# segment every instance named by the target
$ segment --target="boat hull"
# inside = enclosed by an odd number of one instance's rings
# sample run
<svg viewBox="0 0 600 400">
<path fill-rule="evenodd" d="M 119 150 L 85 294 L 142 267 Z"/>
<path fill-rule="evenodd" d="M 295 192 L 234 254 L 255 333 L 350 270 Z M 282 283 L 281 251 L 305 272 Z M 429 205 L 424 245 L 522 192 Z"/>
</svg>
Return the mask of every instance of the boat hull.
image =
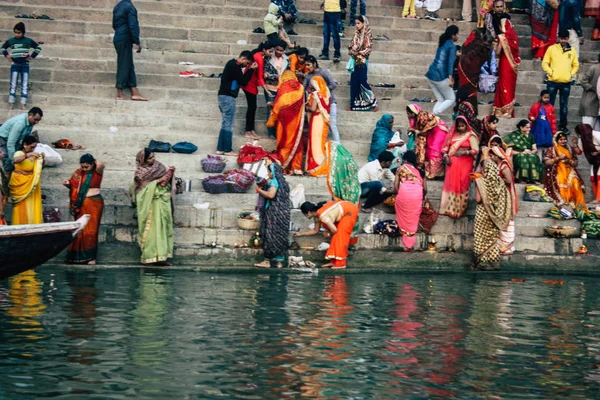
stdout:
<svg viewBox="0 0 600 400">
<path fill-rule="evenodd" d="M 77 235 L 85 227 L 90 217 L 86 215 L 73 222 L 47 224 L 1 227 L 0 232 L 0 280 L 38 266 L 57 255 L 71 243 Z"/>
</svg>

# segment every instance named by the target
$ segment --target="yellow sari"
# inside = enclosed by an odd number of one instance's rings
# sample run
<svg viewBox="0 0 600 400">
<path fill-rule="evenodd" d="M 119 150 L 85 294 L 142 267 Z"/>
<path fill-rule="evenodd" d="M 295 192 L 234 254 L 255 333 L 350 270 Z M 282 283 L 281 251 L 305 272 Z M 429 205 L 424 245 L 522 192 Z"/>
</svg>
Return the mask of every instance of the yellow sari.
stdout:
<svg viewBox="0 0 600 400">
<path fill-rule="evenodd" d="M 13 204 L 12 225 L 31 224 L 39 224 L 43 223 L 40 178 L 42 169 L 43 157 L 39 156 L 34 158 L 27 158 L 20 162 L 15 164 L 15 169 L 12 174 L 9 183 L 10 194 Z M 14 155 L 15 158 L 26 154 L 22 151 L 17 151 Z"/>
<path fill-rule="evenodd" d="M 585 206 L 583 181 L 577 169 L 570 165 L 567 161 L 577 160 L 577 156 L 568 147 L 563 147 L 556 142 L 559 135 L 555 135 L 553 147 L 547 150 L 545 159 L 555 158 L 565 154 L 566 158 L 564 161 L 558 161 L 546 168 L 546 189 L 549 196 L 552 197 L 557 205 L 568 204 L 572 206 Z"/>
<path fill-rule="evenodd" d="M 310 106 L 317 105 L 317 110 L 309 115 L 310 129 L 305 165 L 305 171 L 312 176 L 326 176 L 329 169 L 325 147 L 329 130 L 330 116 L 330 92 L 324 79 L 320 76 L 316 76 L 311 79 L 310 84 L 314 90 L 309 97 L 309 102 Z"/>
</svg>

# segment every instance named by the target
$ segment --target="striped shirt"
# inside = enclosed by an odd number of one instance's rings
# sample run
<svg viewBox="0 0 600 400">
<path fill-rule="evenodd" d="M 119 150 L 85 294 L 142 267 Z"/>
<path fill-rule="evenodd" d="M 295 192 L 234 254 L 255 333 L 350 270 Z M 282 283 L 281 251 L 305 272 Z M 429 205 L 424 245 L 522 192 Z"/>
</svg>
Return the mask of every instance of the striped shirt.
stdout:
<svg viewBox="0 0 600 400">
<path fill-rule="evenodd" d="M 26 63 L 28 57 L 35 58 L 41 51 L 41 46 L 33 40 L 24 36 L 19 39 L 13 37 L 5 42 L 2 46 L 2 53 L 6 58 L 9 54 L 8 50 L 10 47 L 10 55 L 13 61 L 19 64 Z M 35 50 L 30 55 L 30 50 L 32 48 Z"/>
</svg>

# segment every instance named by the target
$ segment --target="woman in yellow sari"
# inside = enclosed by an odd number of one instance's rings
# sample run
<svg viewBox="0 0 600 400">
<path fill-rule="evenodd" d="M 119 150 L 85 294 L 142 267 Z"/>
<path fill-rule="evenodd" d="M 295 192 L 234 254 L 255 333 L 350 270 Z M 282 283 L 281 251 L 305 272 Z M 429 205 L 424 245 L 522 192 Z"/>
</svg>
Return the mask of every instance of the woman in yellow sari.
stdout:
<svg viewBox="0 0 600 400">
<path fill-rule="evenodd" d="M 324 79 L 320 76 L 314 76 L 311 80 L 308 89 L 309 96 L 307 104 L 307 110 L 309 114 L 309 137 L 307 149 L 306 163 L 305 171 L 312 176 L 323 176 L 327 175 L 328 167 L 326 151 L 325 147 L 329 130 L 330 114 L 330 92 Z"/>
<path fill-rule="evenodd" d="M 303 144 L 302 137 L 305 110 L 304 103 L 304 88 L 298 81 L 295 74 L 291 70 L 287 70 L 282 73 L 276 97 L 271 110 L 271 114 L 266 126 L 273 129 L 277 123 L 276 156 L 285 172 L 302 175 Z"/>
<path fill-rule="evenodd" d="M 577 170 L 578 160 L 574 151 L 568 146 L 568 142 L 566 134 L 562 132 L 558 132 L 554 137 L 554 146 L 547 149 L 544 159 L 544 163 L 546 166 L 546 174 L 545 187 L 548 195 L 553 198 L 557 206 L 568 204 L 574 207 L 579 206 L 585 207 L 583 180 Z"/>
<path fill-rule="evenodd" d="M 43 223 L 40 179 L 43 163 L 43 154 L 36 153 L 34 150 L 38 142 L 34 136 L 28 135 L 23 139 L 22 148 L 14 154 L 14 161 L 15 169 L 12 174 L 9 183 L 9 187 L 11 198 L 13 204 L 12 225 L 32 224 L 39 224 Z"/>
</svg>

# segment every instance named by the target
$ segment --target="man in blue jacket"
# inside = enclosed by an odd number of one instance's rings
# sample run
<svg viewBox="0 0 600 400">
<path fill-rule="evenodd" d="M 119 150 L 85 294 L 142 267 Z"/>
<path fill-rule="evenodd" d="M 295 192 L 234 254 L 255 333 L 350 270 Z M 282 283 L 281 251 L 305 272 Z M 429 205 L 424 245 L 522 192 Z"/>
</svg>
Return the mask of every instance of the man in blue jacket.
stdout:
<svg viewBox="0 0 600 400">
<path fill-rule="evenodd" d="M 115 32 L 113 41 L 117 54 L 117 70 L 116 81 L 117 95 L 116 100 L 124 100 L 123 91 L 126 87 L 131 89 L 131 100 L 138 101 L 148 101 L 142 97 L 137 89 L 137 84 L 133 60 L 133 48 L 137 53 L 141 53 L 140 36 L 140 31 L 136 9 L 130 0 L 122 0 L 113 8 L 113 28 Z"/>
</svg>

